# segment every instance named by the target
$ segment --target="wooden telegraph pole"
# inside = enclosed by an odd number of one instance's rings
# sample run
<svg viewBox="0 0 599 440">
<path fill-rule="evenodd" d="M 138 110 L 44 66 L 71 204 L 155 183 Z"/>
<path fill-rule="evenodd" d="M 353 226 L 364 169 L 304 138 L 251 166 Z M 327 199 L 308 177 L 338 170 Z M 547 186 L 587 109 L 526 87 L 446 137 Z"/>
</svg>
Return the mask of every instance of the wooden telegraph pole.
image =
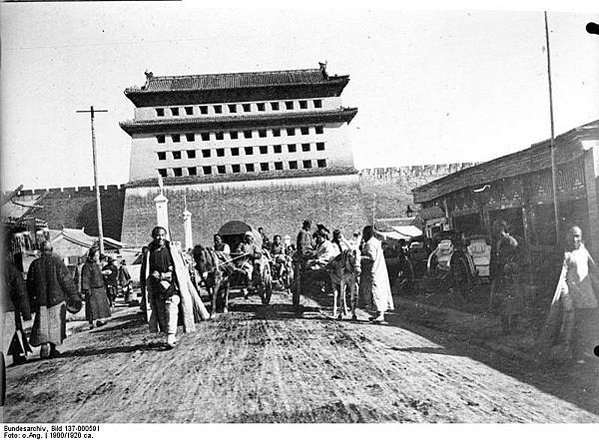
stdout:
<svg viewBox="0 0 599 440">
<path fill-rule="evenodd" d="M 550 120 L 551 132 L 550 147 L 551 159 L 552 181 L 552 186 L 554 206 L 555 227 L 556 237 L 556 246 L 559 242 L 560 238 L 560 228 L 559 224 L 560 220 L 559 216 L 557 175 L 557 167 L 555 155 L 554 125 L 553 102 L 552 89 L 551 66 L 549 39 L 549 31 L 548 26 L 547 11 L 544 11 L 545 28 L 547 52 L 547 69 L 548 75 Z"/>
<path fill-rule="evenodd" d="M 75 112 L 80 113 L 90 113 L 91 125 L 92 150 L 93 154 L 93 159 L 94 181 L 96 197 L 97 212 L 98 230 L 98 236 L 100 249 L 100 254 L 104 253 L 103 231 L 102 222 L 101 204 L 100 193 L 98 182 L 97 163 L 96 147 L 94 125 L 94 114 L 98 112 L 106 112 L 109 110 L 96 110 L 91 105 L 89 110 L 79 110 Z"/>
</svg>

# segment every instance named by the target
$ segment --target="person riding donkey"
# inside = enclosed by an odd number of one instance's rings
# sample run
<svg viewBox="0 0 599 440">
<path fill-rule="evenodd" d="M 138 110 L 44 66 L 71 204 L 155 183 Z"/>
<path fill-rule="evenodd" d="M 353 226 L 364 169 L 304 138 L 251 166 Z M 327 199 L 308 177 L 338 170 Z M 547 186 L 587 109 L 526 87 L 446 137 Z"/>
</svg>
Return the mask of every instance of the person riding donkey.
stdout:
<svg viewBox="0 0 599 440">
<path fill-rule="evenodd" d="M 250 290 L 254 290 L 255 285 L 257 284 L 260 273 L 260 267 L 262 256 L 262 251 L 259 246 L 256 245 L 254 241 L 254 236 L 251 231 L 247 231 L 244 236 L 244 242 L 241 244 L 240 249 L 244 257 L 239 260 L 239 268 L 244 274 L 246 287 L 243 288 L 243 296 L 247 299 Z"/>
<path fill-rule="evenodd" d="M 314 283 L 322 280 L 325 284 L 326 293 L 331 293 L 332 289 L 330 277 L 326 269 L 328 264 L 340 253 L 339 248 L 329 240 L 328 235 L 323 229 L 318 229 L 314 235 L 317 247 L 315 259 L 309 259 L 306 263 L 306 268 L 308 269 L 309 279 Z"/>
</svg>

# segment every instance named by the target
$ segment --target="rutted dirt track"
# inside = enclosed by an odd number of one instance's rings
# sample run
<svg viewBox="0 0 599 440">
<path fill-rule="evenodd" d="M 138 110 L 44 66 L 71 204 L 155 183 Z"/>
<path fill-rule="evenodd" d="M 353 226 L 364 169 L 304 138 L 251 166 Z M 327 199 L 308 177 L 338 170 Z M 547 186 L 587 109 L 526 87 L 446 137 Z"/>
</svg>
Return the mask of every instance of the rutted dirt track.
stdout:
<svg viewBox="0 0 599 440">
<path fill-rule="evenodd" d="M 404 326 L 399 316 L 391 317 L 391 326 L 380 326 L 327 319 L 328 311 L 314 306 L 300 319 L 291 314 L 288 295 L 275 294 L 272 306 L 262 307 L 256 297 L 245 300 L 235 297 L 231 313 L 198 325 L 198 332 L 184 335 L 173 351 L 165 351 L 158 336 L 150 335 L 137 313 L 114 320 L 105 327 L 72 335 L 62 347 L 63 358 L 39 361 L 9 368 L 7 402 L 5 422 L 300 422 L 599 422 L 599 416 L 552 393 L 566 386 L 559 378 L 544 375 L 528 381 L 538 372 L 477 347 L 430 329 L 415 332 L 416 324 Z M 589 390 L 595 397 L 596 387 Z M 505 374 L 513 369 L 518 374 Z"/>
</svg>

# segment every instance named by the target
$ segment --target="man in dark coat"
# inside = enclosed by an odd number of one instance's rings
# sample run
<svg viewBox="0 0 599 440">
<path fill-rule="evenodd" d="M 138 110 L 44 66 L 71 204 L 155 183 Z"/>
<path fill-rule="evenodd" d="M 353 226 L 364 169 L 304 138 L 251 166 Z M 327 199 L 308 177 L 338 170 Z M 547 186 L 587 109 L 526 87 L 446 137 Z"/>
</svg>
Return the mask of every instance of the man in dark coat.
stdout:
<svg viewBox="0 0 599 440">
<path fill-rule="evenodd" d="M 115 263 L 115 258 L 111 256 L 108 257 L 108 262 L 102 269 L 102 273 L 105 273 L 104 280 L 105 278 L 106 291 L 111 307 L 114 307 L 114 302 L 117 296 L 118 286 L 118 269 Z"/>
<path fill-rule="evenodd" d="M 296 313 L 301 313 L 300 301 L 302 286 L 302 276 L 304 275 L 306 262 L 309 258 L 313 258 L 315 254 L 311 233 L 312 224 L 310 220 L 304 220 L 302 227 L 297 236 L 296 244 L 297 246 L 297 250 L 294 263 L 295 265 L 295 281 L 292 290 L 292 302 L 293 308 Z"/>
<path fill-rule="evenodd" d="M 130 302 L 131 298 L 130 299 L 131 293 L 131 282 L 132 278 L 130 274 L 126 265 L 126 261 L 122 259 L 118 272 L 118 281 L 122 288 L 127 305 Z"/>
<path fill-rule="evenodd" d="M 152 242 L 143 249 L 143 256 L 140 277 L 140 285 L 145 297 L 146 313 L 151 333 L 160 331 L 166 334 L 166 344 L 168 348 L 174 348 L 178 342 L 176 336 L 179 317 L 183 320 L 183 331 L 188 332 L 196 331 L 195 322 L 204 319 L 208 319 L 209 315 L 200 298 L 189 276 L 189 272 L 179 249 L 172 247 L 167 239 L 167 232 L 165 228 L 158 226 L 152 230 Z"/>
<path fill-rule="evenodd" d="M 53 248 L 51 242 L 45 242 L 42 246 L 42 256 L 33 261 L 29 268 L 27 279 L 27 287 L 31 308 L 36 313 L 30 337 L 31 346 L 41 346 L 40 357 L 45 358 L 57 357 L 61 354 L 56 349 L 56 345 L 60 345 L 66 337 L 66 312 L 77 313 L 82 308 L 82 300 L 76 289 L 72 276 L 60 257 L 53 254 Z"/>
<path fill-rule="evenodd" d="M 4 327 L 3 325 L 4 337 L 2 351 L 13 357 L 13 364 L 20 364 L 26 362 L 26 352 L 31 350 L 24 334 L 22 324 L 21 318 L 26 321 L 31 320 L 31 316 L 27 294 L 22 274 L 17 268 L 11 257 L 5 260 L 4 294 L 2 296 L 2 304 Z M 7 351 L 4 350 L 8 344 L 8 338 L 12 337 Z"/>
</svg>

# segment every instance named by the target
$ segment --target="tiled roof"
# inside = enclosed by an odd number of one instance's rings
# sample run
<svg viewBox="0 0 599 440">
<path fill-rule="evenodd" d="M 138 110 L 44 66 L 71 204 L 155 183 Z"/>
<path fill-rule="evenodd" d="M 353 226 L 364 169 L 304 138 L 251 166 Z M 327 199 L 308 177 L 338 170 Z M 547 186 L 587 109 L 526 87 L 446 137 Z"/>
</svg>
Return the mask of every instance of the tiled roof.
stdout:
<svg viewBox="0 0 599 440">
<path fill-rule="evenodd" d="M 44 193 L 32 195 L 21 195 L 15 196 L 2 205 L 1 212 L 2 217 L 22 218 L 36 208 L 35 205 L 43 199 Z"/>
<path fill-rule="evenodd" d="M 81 246 L 89 248 L 93 245 L 98 241 L 98 237 L 94 237 L 86 234 L 83 230 L 79 229 L 64 228 L 60 233 L 52 238 L 52 241 L 56 240 L 61 237 L 68 241 Z M 121 248 L 123 247 L 122 243 L 116 240 L 104 236 L 104 244 L 112 247 Z"/>
<path fill-rule="evenodd" d="M 128 88 L 124 93 L 137 93 L 160 92 L 196 90 L 213 90 L 239 88 L 283 86 L 313 84 L 322 84 L 340 80 L 347 80 L 348 76 L 327 76 L 319 69 L 304 69 L 298 70 L 257 72 L 211 74 L 180 76 L 153 76 L 148 73 L 146 84 L 140 88 Z"/>
<path fill-rule="evenodd" d="M 385 231 L 390 231 L 394 227 L 405 226 L 418 225 L 419 221 L 417 217 L 399 217 L 397 218 L 393 218 L 379 219 L 375 222 L 375 226 L 378 230 Z"/>
<path fill-rule="evenodd" d="M 375 230 L 383 234 L 391 234 L 390 237 L 399 238 L 403 238 L 405 239 L 423 234 L 419 226 L 421 226 L 421 220 L 417 217 L 405 217 L 403 218 L 393 218 L 376 220 L 374 226 Z"/>
</svg>

